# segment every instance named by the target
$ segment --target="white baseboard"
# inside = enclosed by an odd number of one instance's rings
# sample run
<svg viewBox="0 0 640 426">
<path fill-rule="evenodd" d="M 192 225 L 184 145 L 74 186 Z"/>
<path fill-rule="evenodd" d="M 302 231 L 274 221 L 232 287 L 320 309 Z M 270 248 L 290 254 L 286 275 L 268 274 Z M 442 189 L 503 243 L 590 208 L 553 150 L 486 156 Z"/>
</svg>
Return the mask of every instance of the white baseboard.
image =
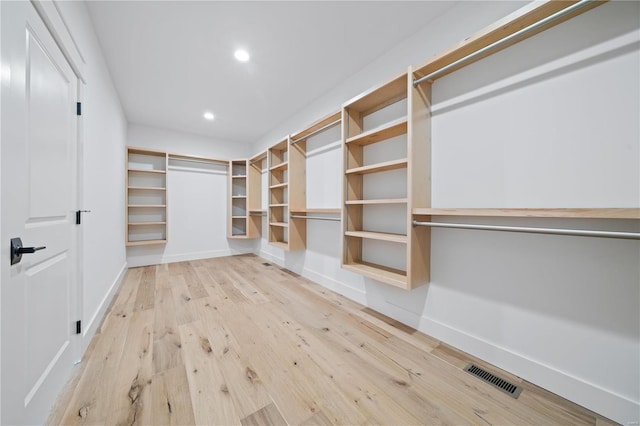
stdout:
<svg viewBox="0 0 640 426">
<path fill-rule="evenodd" d="M 301 271 L 293 271 L 313 281 L 354 301 L 375 309 L 388 316 L 405 324 L 415 327 L 420 331 L 496 366 L 591 410 L 603 416 L 627 426 L 637 426 L 640 415 L 640 404 L 588 382 L 504 348 L 427 317 L 406 310 L 387 301 L 383 306 L 371 306 L 367 301 L 366 292 L 307 268 Z M 256 254 L 281 266 L 285 264 L 284 258 L 260 249 Z"/>
<path fill-rule="evenodd" d="M 128 256 L 127 260 L 129 267 L 136 267 L 161 264 L 196 260 L 219 257 L 229 256 L 242 254 L 253 253 L 252 249 L 241 250 L 231 249 L 225 249 L 221 250 L 215 250 L 167 255 L 157 254 L 137 256 Z"/>
<path fill-rule="evenodd" d="M 125 262 L 105 295 L 90 320 L 86 321 L 82 335 L 81 352 L 79 355 L 81 358 L 89 344 L 107 310 L 128 269 L 127 263 Z"/>
<path fill-rule="evenodd" d="M 640 409 L 639 404 L 624 397 L 556 369 L 494 344 L 422 315 L 419 329 L 420 331 L 459 349 L 475 356 L 500 368 L 589 409 L 603 416 L 625 425 L 638 425 Z"/>
</svg>

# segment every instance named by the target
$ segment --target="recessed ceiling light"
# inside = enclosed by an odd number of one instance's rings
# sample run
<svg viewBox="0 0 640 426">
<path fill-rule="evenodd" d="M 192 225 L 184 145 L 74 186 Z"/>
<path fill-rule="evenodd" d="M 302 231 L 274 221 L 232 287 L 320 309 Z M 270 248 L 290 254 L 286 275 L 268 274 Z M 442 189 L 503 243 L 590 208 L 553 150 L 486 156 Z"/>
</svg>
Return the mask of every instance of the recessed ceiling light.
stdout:
<svg viewBox="0 0 640 426">
<path fill-rule="evenodd" d="M 205 119 L 210 121 L 214 119 L 214 114 L 208 111 L 204 113 L 203 116 Z"/>
<path fill-rule="evenodd" d="M 234 55 L 237 60 L 241 62 L 245 62 L 249 61 L 250 57 L 249 53 L 245 50 L 243 49 L 239 49 L 235 51 Z"/>
</svg>

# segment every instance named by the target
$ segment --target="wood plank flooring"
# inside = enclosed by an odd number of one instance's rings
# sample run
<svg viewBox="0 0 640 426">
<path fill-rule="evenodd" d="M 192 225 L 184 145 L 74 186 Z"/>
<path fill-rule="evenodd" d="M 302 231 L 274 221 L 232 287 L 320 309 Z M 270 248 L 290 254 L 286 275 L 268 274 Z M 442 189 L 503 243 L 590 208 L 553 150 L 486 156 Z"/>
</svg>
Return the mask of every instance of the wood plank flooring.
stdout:
<svg viewBox="0 0 640 426">
<path fill-rule="evenodd" d="M 226 425 L 479 424 L 609 424 L 606 419 L 341 296 L 255 256 L 247 255 L 129 269 L 100 329 L 49 416 L 47 424 L 180 425 Z M 462 371 L 470 361 L 523 387 L 520 397 L 516 400 Z"/>
</svg>

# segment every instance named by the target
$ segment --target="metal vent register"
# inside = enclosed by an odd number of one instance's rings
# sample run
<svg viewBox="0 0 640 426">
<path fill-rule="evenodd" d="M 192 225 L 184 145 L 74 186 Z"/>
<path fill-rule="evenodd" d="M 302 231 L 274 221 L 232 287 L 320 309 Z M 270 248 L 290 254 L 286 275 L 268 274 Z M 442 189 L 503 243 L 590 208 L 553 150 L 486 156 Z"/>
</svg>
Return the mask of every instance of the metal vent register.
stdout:
<svg viewBox="0 0 640 426">
<path fill-rule="evenodd" d="M 517 399 L 521 392 L 522 388 L 511 383 L 473 364 L 468 364 L 463 370 L 479 378 L 485 382 L 499 389 L 512 397 Z"/>
</svg>

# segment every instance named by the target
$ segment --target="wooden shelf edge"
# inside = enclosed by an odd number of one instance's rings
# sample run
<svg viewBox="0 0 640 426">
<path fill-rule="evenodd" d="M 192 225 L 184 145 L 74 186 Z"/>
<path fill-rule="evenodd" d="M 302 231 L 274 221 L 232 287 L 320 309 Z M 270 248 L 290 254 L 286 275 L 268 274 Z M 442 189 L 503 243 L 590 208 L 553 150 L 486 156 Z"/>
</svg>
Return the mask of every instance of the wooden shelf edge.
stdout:
<svg viewBox="0 0 640 426">
<path fill-rule="evenodd" d="M 126 244 L 128 246 L 152 245 L 155 244 L 164 244 L 168 241 L 165 239 L 161 240 L 152 240 L 132 241 L 127 241 Z"/>
<path fill-rule="evenodd" d="M 288 207 L 288 204 L 284 203 L 280 203 L 282 204 L 270 204 L 269 207 Z"/>
<path fill-rule="evenodd" d="M 162 157 L 167 155 L 166 151 L 162 151 L 144 148 L 127 146 L 127 149 L 128 153 L 147 155 Z"/>
<path fill-rule="evenodd" d="M 235 235 L 228 235 L 227 238 L 234 239 L 252 239 L 256 237 L 251 237 L 245 234 L 237 234 Z"/>
<path fill-rule="evenodd" d="M 127 170 L 128 172 L 143 173 L 148 173 L 165 174 L 167 173 L 166 170 L 162 170 L 142 169 L 136 169 L 128 168 Z"/>
<path fill-rule="evenodd" d="M 267 210 L 257 209 L 249 209 L 249 213 L 265 213 L 266 211 Z"/>
<path fill-rule="evenodd" d="M 337 111 L 327 115 L 320 119 L 315 121 L 304 129 L 291 135 L 291 140 L 301 140 L 321 128 L 339 120 L 341 120 L 341 111 Z"/>
<path fill-rule="evenodd" d="M 269 187 L 269 189 L 274 189 L 283 188 L 287 186 L 288 186 L 288 182 L 284 182 L 286 183 L 277 184 Z"/>
<path fill-rule="evenodd" d="M 345 201 L 345 205 L 357 205 L 380 204 L 408 204 L 408 198 L 401 198 L 399 199 L 381 199 L 359 200 L 349 200 Z"/>
<path fill-rule="evenodd" d="M 306 213 L 329 214 L 337 214 L 341 213 L 341 209 L 339 208 L 305 208 L 307 209 L 302 209 L 290 210 L 290 213 L 294 214 L 298 214 L 300 213 L 302 214 Z"/>
<path fill-rule="evenodd" d="M 375 143 L 390 139 L 397 136 L 408 133 L 407 132 L 408 121 L 407 116 L 399 119 L 395 120 L 373 129 L 350 138 L 346 139 L 345 143 L 366 146 Z"/>
<path fill-rule="evenodd" d="M 235 178 L 240 178 L 244 179 L 248 176 L 246 175 L 233 175 L 230 177 Z"/>
<path fill-rule="evenodd" d="M 158 205 L 134 205 L 130 204 L 126 207 L 133 208 L 166 208 L 166 204 Z"/>
<path fill-rule="evenodd" d="M 148 187 L 134 186 L 130 186 L 126 189 L 133 190 L 147 190 L 162 191 L 166 191 L 166 187 Z"/>
<path fill-rule="evenodd" d="M 408 240 L 406 235 L 400 234 L 387 233 L 366 231 L 345 231 L 344 235 L 348 237 L 352 237 L 385 241 L 397 243 L 406 244 Z"/>
<path fill-rule="evenodd" d="M 270 222 L 269 225 L 272 226 L 283 227 L 287 227 L 289 226 L 288 223 L 284 222 Z"/>
<path fill-rule="evenodd" d="M 397 169 L 406 168 L 408 163 L 407 157 L 403 159 L 394 160 L 375 164 L 371 165 L 348 169 L 344 172 L 347 174 L 365 174 L 386 171 Z"/>
<path fill-rule="evenodd" d="M 407 71 L 378 86 L 366 91 L 347 101 L 342 107 L 362 112 L 365 115 L 389 105 L 407 96 Z"/>
<path fill-rule="evenodd" d="M 350 264 L 343 264 L 342 268 L 387 284 L 389 284 L 404 289 L 408 289 L 408 283 L 406 274 L 405 274 L 400 271 L 391 270 L 393 269 L 367 263 L 354 263 Z"/>
<path fill-rule="evenodd" d="M 248 197 L 245 195 L 232 195 L 231 199 L 244 199 Z"/>
<path fill-rule="evenodd" d="M 288 161 L 284 162 L 283 162 L 269 168 L 269 171 L 273 172 L 274 171 L 283 170 L 287 168 L 288 168 Z"/>
<path fill-rule="evenodd" d="M 163 222 L 128 222 L 128 225 L 131 226 L 147 226 L 162 225 L 166 225 L 167 222 L 165 221 L 161 221 Z"/>
<path fill-rule="evenodd" d="M 601 219 L 640 219 L 640 208 L 516 208 L 512 209 L 498 208 L 416 208 L 411 212 L 415 215 L 430 216 L 465 216 L 488 217 L 520 217 L 543 218 L 578 218 Z"/>
</svg>

